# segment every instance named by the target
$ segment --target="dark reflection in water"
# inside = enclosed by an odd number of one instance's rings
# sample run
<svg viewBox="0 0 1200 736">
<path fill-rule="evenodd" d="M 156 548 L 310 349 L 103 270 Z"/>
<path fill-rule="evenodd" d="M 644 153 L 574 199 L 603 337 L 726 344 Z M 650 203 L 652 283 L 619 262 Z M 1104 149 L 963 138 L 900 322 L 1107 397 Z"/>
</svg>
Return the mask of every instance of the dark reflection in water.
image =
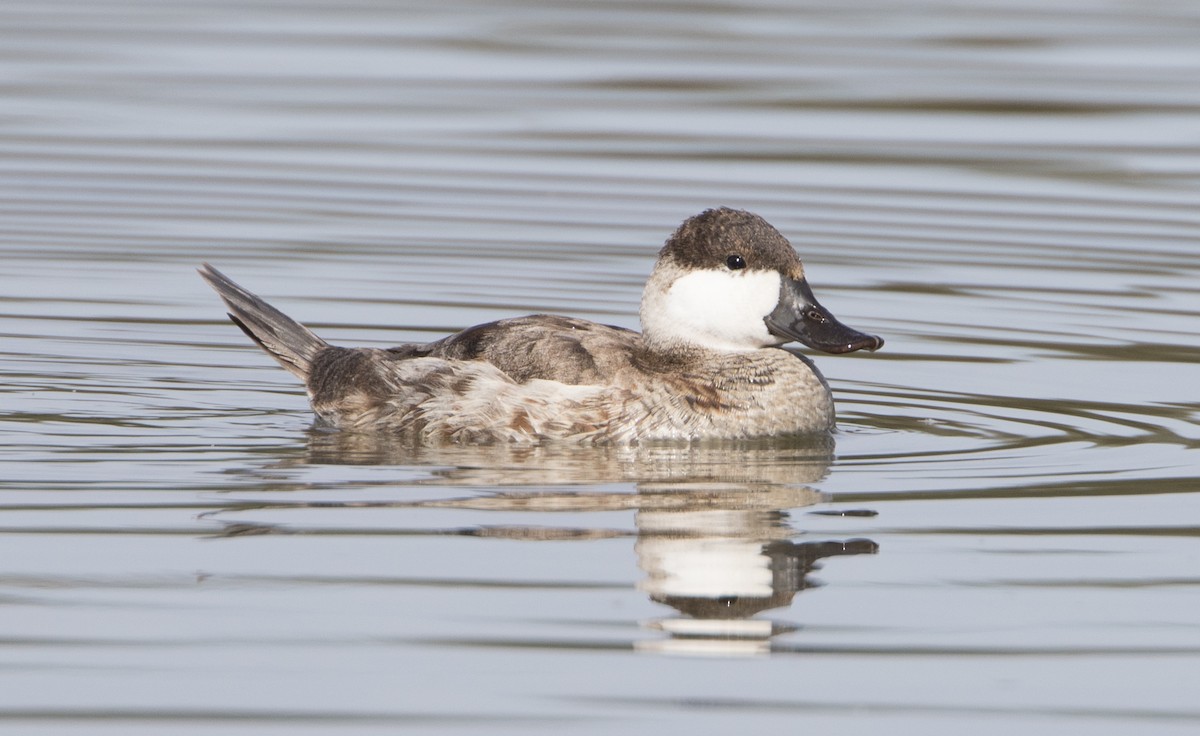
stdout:
<svg viewBox="0 0 1200 736">
<path fill-rule="evenodd" d="M 673 442 L 652 442 L 631 446 L 580 447 L 569 443 L 414 446 L 381 433 L 327 432 L 312 428 L 308 437 L 307 464 L 352 464 L 427 467 L 448 466 L 436 476 L 446 481 L 483 486 L 633 482 L 645 483 L 664 482 L 690 483 L 715 482 L 750 484 L 815 483 L 825 476 L 833 459 L 835 440 L 827 435 L 769 440 Z"/>
</svg>

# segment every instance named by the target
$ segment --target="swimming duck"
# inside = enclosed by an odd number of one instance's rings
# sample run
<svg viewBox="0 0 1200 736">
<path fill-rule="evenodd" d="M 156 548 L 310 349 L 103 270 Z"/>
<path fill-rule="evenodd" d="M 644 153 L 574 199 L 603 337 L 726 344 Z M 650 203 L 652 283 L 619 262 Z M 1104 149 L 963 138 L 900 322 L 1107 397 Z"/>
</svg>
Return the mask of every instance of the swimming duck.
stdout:
<svg viewBox="0 0 1200 736">
<path fill-rule="evenodd" d="M 884 340 L 841 325 L 813 296 L 799 258 L 786 238 L 757 214 L 719 207 L 684 221 L 661 249 L 642 296 L 640 314 L 643 333 L 563 316 L 533 315 L 485 323 L 427 344 L 406 344 L 387 349 L 335 347 L 205 263 L 199 272 L 225 302 L 231 319 L 263 350 L 304 383 L 319 423 L 342 430 L 396 433 L 420 443 L 564 440 L 578 442 L 635 443 L 643 440 L 720 438 L 733 439 L 829 432 L 835 424 L 833 400 L 825 379 L 808 358 L 780 347 L 793 340 L 830 354 L 879 349 Z"/>
</svg>

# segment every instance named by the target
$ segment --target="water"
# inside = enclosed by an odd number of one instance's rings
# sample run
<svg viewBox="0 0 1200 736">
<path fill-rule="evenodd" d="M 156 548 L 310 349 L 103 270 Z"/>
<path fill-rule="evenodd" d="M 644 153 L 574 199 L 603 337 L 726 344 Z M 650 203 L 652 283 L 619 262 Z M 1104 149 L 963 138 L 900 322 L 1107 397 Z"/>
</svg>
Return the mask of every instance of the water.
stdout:
<svg viewBox="0 0 1200 736">
<path fill-rule="evenodd" d="M 1200 721 L 1194 677 L 1200 658 L 1197 284 L 1200 273 L 1200 8 L 1188 3 L 599 3 L 66 2 L 0 4 L 0 254 L 0 729 L 17 733 L 338 733 L 671 730 L 823 729 L 846 733 L 1193 733 Z M 413 449 L 316 433 L 298 386 L 234 329 L 192 268 L 208 260 L 335 342 L 387 346 L 514 314 L 556 311 L 636 328 L 636 301 L 657 247 L 681 219 L 712 205 L 747 207 L 773 221 L 801 251 L 817 295 L 843 321 L 888 339 L 877 355 L 817 356 L 840 401 L 836 447 L 770 442 L 694 447 Z"/>
</svg>

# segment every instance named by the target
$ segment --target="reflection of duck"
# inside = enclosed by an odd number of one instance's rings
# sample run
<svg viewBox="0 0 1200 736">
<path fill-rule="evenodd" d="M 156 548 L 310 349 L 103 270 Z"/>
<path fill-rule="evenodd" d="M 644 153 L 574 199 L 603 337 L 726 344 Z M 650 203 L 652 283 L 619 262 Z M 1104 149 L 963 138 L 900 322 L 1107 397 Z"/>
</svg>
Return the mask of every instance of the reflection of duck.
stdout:
<svg viewBox="0 0 1200 736">
<path fill-rule="evenodd" d="M 648 442 L 633 446 L 612 445 L 587 448 L 567 443 L 415 446 L 387 434 L 331 432 L 314 429 L 309 432 L 308 451 L 302 463 L 320 465 L 388 465 L 420 468 L 431 475 L 423 484 L 468 485 L 482 488 L 523 486 L 598 485 L 612 483 L 638 483 L 641 492 L 651 491 L 654 484 L 662 484 L 665 490 L 702 490 L 707 487 L 729 494 L 769 488 L 775 494 L 787 488 L 818 482 L 826 473 L 833 457 L 834 440 L 828 435 L 756 440 L 715 440 L 695 442 Z M 777 508 L 801 505 L 784 500 Z M 813 493 L 805 488 L 806 500 Z"/>
<path fill-rule="evenodd" d="M 788 606 L 797 592 L 817 585 L 806 578 L 823 557 L 875 553 L 878 545 L 865 539 L 795 543 L 785 539 L 795 532 L 786 525 L 784 511 L 722 509 L 693 512 L 638 512 L 639 537 L 636 546 L 640 568 L 647 574 L 639 586 L 652 600 L 670 606 L 684 615 L 650 622 L 647 626 L 670 633 L 671 639 L 639 642 L 640 649 L 695 654 L 755 654 L 769 651 L 768 638 L 791 629 L 754 616 L 766 610 Z"/>
<path fill-rule="evenodd" d="M 626 443 L 660 439 L 741 438 L 825 432 L 834 426 L 833 401 L 823 378 L 809 359 L 777 347 L 794 340 L 833 354 L 881 347 L 882 339 L 844 327 L 814 299 L 796 252 L 779 232 L 755 214 L 725 208 L 707 211 L 684 222 L 663 247 L 644 291 L 641 308 L 642 333 L 576 319 L 541 314 L 479 325 L 430 344 L 408 344 L 386 350 L 334 347 L 207 264 L 200 273 L 225 301 L 234 322 L 286 369 L 305 382 L 314 411 L 329 426 L 353 430 L 379 430 L 414 437 L 426 443 L 565 440 Z"/>
<path fill-rule="evenodd" d="M 648 622 L 647 627 L 671 636 L 637 643 L 644 650 L 712 654 L 751 654 L 769 651 L 769 638 L 789 628 L 754 616 L 766 610 L 788 606 L 797 592 L 817 585 L 807 577 L 826 557 L 874 553 L 878 546 L 870 540 L 792 542 L 797 531 L 789 524 L 789 511 L 823 502 L 822 495 L 804 484 L 822 479 L 832 459 L 832 440 L 644 444 L 638 447 L 586 448 L 566 445 L 458 447 L 416 447 L 363 434 L 312 432 L 307 462 L 404 465 L 431 468 L 427 484 L 487 489 L 488 493 L 407 502 L 412 507 L 531 513 L 635 510 L 637 558 L 645 577 L 637 586 L 654 601 L 674 608 L 682 615 Z M 625 535 L 619 530 L 488 525 L 485 536 L 529 540 L 583 540 Z M 636 482 L 637 493 L 593 487 Z"/>
</svg>

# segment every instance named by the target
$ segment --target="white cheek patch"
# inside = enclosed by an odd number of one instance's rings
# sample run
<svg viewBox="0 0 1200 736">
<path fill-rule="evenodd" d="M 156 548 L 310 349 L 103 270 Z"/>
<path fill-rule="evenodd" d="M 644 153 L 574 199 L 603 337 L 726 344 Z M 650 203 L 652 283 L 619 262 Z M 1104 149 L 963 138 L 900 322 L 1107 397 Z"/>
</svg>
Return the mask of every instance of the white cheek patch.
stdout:
<svg viewBox="0 0 1200 736">
<path fill-rule="evenodd" d="M 727 271 L 721 270 L 703 270 L 690 273 L 676 280 L 668 290 L 658 307 L 662 310 L 655 328 L 683 340 L 709 348 L 725 350 L 750 350 L 781 344 L 779 338 L 772 336 L 767 329 L 764 320 L 778 305 L 782 277 L 776 271 L 758 270 Z"/>
</svg>

